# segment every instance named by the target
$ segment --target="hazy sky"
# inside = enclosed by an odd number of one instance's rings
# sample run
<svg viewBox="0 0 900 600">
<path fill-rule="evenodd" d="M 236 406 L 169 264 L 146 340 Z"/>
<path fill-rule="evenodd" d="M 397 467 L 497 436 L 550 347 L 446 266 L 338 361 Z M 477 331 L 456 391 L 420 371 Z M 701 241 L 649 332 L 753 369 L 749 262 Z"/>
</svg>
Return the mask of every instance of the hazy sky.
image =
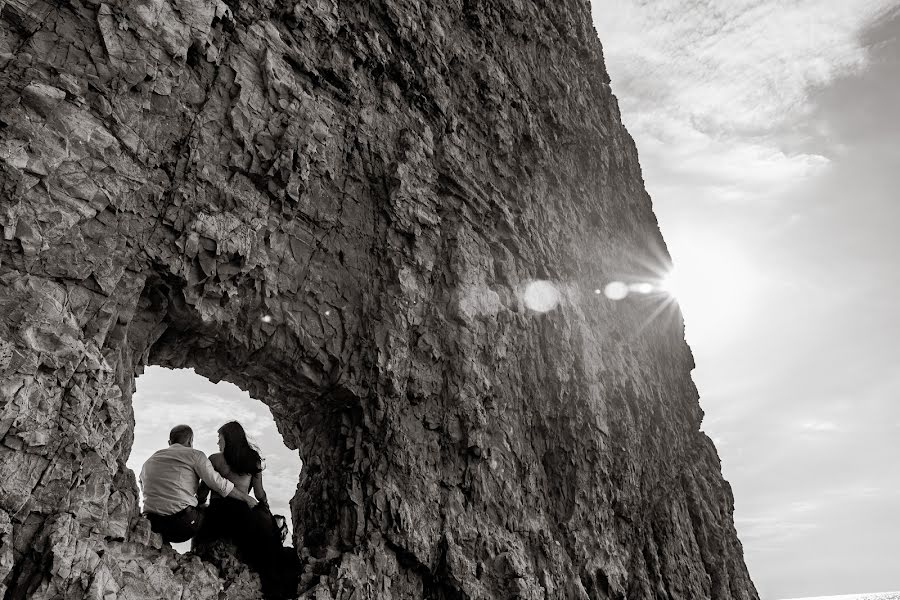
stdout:
<svg viewBox="0 0 900 600">
<path fill-rule="evenodd" d="M 900 204 L 895 196 L 900 184 L 900 0 L 763 0 L 681 1 L 593 0 L 594 18 L 626 124 L 637 143 L 647 187 L 679 274 L 680 299 L 697 365 L 694 375 L 706 415 L 703 427 L 716 442 L 736 498 L 736 523 L 752 576 L 764 600 L 795 597 L 900 589 L 900 319 L 896 305 L 900 295 Z M 228 418 L 242 421 L 267 457 L 266 486 L 275 512 L 286 514 L 300 468 L 297 453 L 284 448 L 267 408 L 228 383 L 215 385 L 190 372 L 150 368 L 138 380 L 135 398 L 136 440 L 129 464 L 137 473 L 146 457 L 165 444 L 169 427 L 186 421 L 197 430 L 197 447 L 209 453 L 216 452 L 216 429 Z"/>
<path fill-rule="evenodd" d="M 736 497 L 736 523 L 752 576 L 763 599 L 900 589 L 900 320 L 896 301 L 900 300 L 900 201 L 900 17 L 898 0 L 777 0 L 679 1 L 593 0 L 594 19 L 626 125 L 636 141 L 645 178 L 663 234 L 684 281 L 681 303 L 697 365 L 694 375 L 706 415 L 703 428 L 715 441 Z"/>
</svg>

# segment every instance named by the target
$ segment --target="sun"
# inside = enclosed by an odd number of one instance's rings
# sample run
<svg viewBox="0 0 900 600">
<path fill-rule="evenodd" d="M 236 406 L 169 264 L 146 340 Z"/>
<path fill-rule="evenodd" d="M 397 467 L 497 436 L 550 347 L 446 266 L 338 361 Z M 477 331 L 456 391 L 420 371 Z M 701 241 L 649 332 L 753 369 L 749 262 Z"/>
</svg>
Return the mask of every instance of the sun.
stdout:
<svg viewBox="0 0 900 600">
<path fill-rule="evenodd" d="M 678 302 L 684 316 L 689 338 L 723 335 L 742 323 L 758 292 L 760 277 L 751 261 L 735 246 L 725 239 L 693 239 L 690 244 L 673 248 L 672 253 L 675 267 L 661 278 L 658 285 L 660 290 Z"/>
<path fill-rule="evenodd" d="M 659 283 L 659 289 L 663 292 L 677 299 L 681 295 L 684 290 L 684 285 L 678 271 L 674 268 L 663 276 Z"/>
</svg>

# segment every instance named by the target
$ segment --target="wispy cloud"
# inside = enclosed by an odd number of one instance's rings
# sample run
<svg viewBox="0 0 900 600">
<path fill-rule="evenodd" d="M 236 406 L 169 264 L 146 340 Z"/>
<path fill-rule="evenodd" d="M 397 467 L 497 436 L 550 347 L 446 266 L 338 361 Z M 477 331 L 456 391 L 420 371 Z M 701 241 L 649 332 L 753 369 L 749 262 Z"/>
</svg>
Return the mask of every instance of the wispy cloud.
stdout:
<svg viewBox="0 0 900 600">
<path fill-rule="evenodd" d="M 804 422 L 800 425 L 801 429 L 810 432 L 818 432 L 823 433 L 840 431 L 840 427 L 834 422 L 818 420 L 812 420 Z"/>
<path fill-rule="evenodd" d="M 838 540 L 842 534 L 834 533 L 833 521 L 838 520 L 847 523 L 847 515 L 860 510 L 877 510 L 878 505 L 891 505 L 900 494 L 900 490 L 876 486 L 866 479 L 789 493 L 775 492 L 757 508 L 735 518 L 735 524 L 745 545 L 753 547 L 754 560 L 774 551 L 783 552 L 787 549 L 801 547 L 804 540 L 810 540 L 816 534 L 827 536 L 830 531 Z"/>
<path fill-rule="evenodd" d="M 762 550 L 773 549 L 783 547 L 789 542 L 805 535 L 819 527 L 818 523 L 808 518 L 808 513 L 814 511 L 815 507 L 811 505 L 801 505 L 797 507 L 790 506 L 777 512 L 751 516 L 736 518 L 735 525 L 741 532 L 741 539 L 746 543 L 753 544 Z"/>
<path fill-rule="evenodd" d="M 606 59 L 628 128 L 637 141 L 645 168 L 658 170 L 648 186 L 655 195 L 672 194 L 673 188 L 689 185 L 697 198 L 697 182 L 702 182 L 706 200 L 756 200 L 784 192 L 792 184 L 821 171 L 830 161 L 824 154 L 789 150 L 793 120 L 809 112 L 811 91 L 866 65 L 867 53 L 859 38 L 860 31 L 897 4 L 892 0 L 874 0 L 864 3 L 835 0 L 737 0 L 725 3 L 711 3 L 694 0 L 657 0 L 651 1 L 593 0 L 594 24 L 604 45 Z"/>
<path fill-rule="evenodd" d="M 839 513 L 851 505 L 856 505 L 873 500 L 882 500 L 896 496 L 897 492 L 873 486 L 865 480 L 843 485 L 808 491 L 792 498 L 786 496 L 768 503 L 768 508 L 735 518 L 735 523 L 745 544 L 752 545 L 758 551 L 783 549 L 791 542 L 823 527 L 823 515 Z"/>
</svg>

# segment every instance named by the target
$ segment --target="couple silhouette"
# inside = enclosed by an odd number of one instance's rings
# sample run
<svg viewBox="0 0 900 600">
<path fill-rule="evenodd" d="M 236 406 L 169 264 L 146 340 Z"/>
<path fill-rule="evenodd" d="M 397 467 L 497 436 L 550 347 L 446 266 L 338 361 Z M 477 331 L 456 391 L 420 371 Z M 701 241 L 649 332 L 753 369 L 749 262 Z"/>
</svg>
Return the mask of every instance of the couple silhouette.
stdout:
<svg viewBox="0 0 900 600">
<path fill-rule="evenodd" d="M 236 420 L 219 427 L 219 452 L 207 458 L 203 452 L 193 448 L 193 430 L 187 425 L 177 425 L 169 432 L 169 447 L 157 451 L 144 463 L 140 476 L 143 498 L 143 513 L 150 522 L 152 530 L 160 534 L 165 542 L 178 543 L 193 538 L 192 549 L 221 539 L 234 542 L 243 560 L 260 575 L 266 598 L 289 598 L 296 594 L 297 558 L 292 548 L 283 548 L 286 527 L 283 517 L 271 515 L 262 477 L 265 461 L 250 443 L 243 428 Z"/>
</svg>

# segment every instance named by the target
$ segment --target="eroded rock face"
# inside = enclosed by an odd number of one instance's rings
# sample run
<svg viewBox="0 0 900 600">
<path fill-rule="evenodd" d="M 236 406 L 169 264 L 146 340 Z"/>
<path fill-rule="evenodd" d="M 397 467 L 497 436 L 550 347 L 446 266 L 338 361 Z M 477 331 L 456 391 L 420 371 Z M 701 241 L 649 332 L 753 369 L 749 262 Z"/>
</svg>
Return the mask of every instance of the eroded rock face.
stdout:
<svg viewBox="0 0 900 600">
<path fill-rule="evenodd" d="M 228 379 L 270 406 L 288 446 L 299 449 L 305 463 L 294 505 L 295 543 L 307 564 L 301 591 L 309 598 L 668 598 L 757 599 L 732 523 L 732 498 L 711 443 L 699 430 L 702 415 L 690 374 L 693 364 L 677 314 L 653 320 L 654 298 L 611 302 L 594 291 L 609 280 L 649 275 L 647 264 L 666 256 L 631 140 L 622 126 L 585 1 L 379 2 L 368 3 L 178 0 L 49 3 L 19 0 L 2 4 L 0 37 L 0 399 L 0 589 L 7 598 L 216 598 L 230 586 L 212 565 L 162 549 L 139 517 L 134 476 L 124 465 L 132 444 L 134 378 L 146 363 L 192 368 L 214 380 Z M 549 280 L 560 292 L 558 305 L 544 314 L 529 310 L 522 296 L 531 279 Z"/>
<path fill-rule="evenodd" d="M 259 575 L 248 568 L 239 557 L 239 550 L 232 542 L 221 540 L 197 544 L 195 539 L 191 545 L 191 553 L 195 554 L 205 562 L 212 564 L 217 567 L 219 575 L 224 582 L 224 588 L 219 600 L 265 600 L 262 590 L 262 584 Z"/>
</svg>

